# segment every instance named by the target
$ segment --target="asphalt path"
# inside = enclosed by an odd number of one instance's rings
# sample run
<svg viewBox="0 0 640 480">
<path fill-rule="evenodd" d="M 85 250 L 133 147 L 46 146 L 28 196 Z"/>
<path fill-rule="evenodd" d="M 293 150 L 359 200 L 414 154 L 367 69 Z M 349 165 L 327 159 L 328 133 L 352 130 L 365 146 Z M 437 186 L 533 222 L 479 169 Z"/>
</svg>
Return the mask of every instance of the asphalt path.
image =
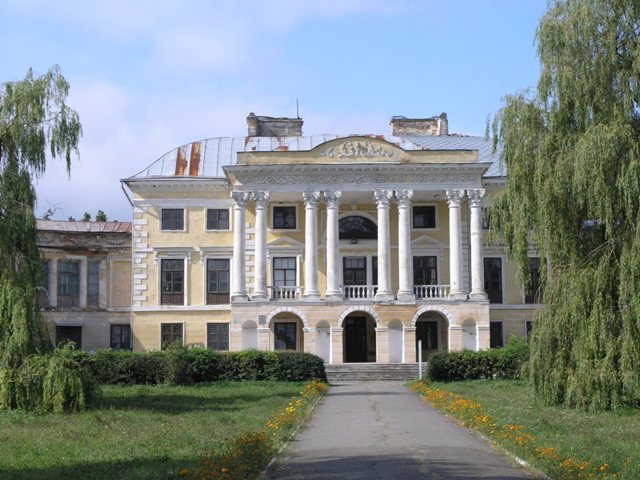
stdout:
<svg viewBox="0 0 640 480">
<path fill-rule="evenodd" d="M 408 390 L 401 382 L 363 382 L 343 385 L 334 385 L 316 408 L 311 420 L 298 434 L 279 459 L 267 472 L 266 478 L 281 480 L 317 480 L 324 479 L 356 480 L 399 479 L 406 480 L 471 479 L 511 480 L 532 478 L 486 442 L 422 402 L 418 395 Z"/>
</svg>

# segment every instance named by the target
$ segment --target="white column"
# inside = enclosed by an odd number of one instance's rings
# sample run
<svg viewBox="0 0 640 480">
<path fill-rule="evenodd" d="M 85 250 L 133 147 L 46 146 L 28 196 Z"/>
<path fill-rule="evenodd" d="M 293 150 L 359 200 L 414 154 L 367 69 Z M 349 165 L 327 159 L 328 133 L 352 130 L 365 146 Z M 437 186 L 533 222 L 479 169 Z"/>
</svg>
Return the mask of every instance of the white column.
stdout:
<svg viewBox="0 0 640 480">
<path fill-rule="evenodd" d="M 395 192 L 398 209 L 398 246 L 399 262 L 398 266 L 399 270 L 399 289 L 397 295 L 398 302 L 413 302 L 415 299 L 413 288 L 413 261 L 411 247 L 411 202 L 413 195 L 413 190 L 401 190 Z"/>
<path fill-rule="evenodd" d="M 304 278 L 304 298 L 308 300 L 320 300 L 318 285 L 318 246 L 317 223 L 317 207 L 320 196 L 320 192 L 316 191 L 311 192 L 303 192 L 303 197 L 305 204 L 305 258 L 304 269 L 305 273 Z"/>
<path fill-rule="evenodd" d="M 487 298 L 484 288 L 483 253 L 482 207 L 482 199 L 485 194 L 485 189 L 473 189 L 467 191 L 470 208 L 470 232 L 471 266 L 471 287 L 470 298 L 476 300 L 486 300 Z"/>
<path fill-rule="evenodd" d="M 339 206 L 341 195 L 341 191 L 328 191 L 324 193 L 327 212 L 327 287 L 325 297 L 326 301 L 340 301 L 342 298 L 340 291 L 339 278 L 339 231 L 338 220 Z"/>
<path fill-rule="evenodd" d="M 49 302 L 48 306 L 53 307 L 57 307 L 58 293 L 58 258 L 50 258 L 49 261 L 49 271 L 48 290 L 48 294 Z"/>
<path fill-rule="evenodd" d="M 246 230 L 246 206 L 249 199 L 249 193 L 243 192 L 231 192 L 231 197 L 233 201 L 233 261 L 231 299 L 232 302 L 248 300 L 246 289 L 246 270 L 245 272 L 246 252 L 245 238 Z"/>
<path fill-rule="evenodd" d="M 267 300 L 268 298 L 266 275 L 266 237 L 267 229 L 266 212 L 269 196 L 269 192 L 253 192 L 253 197 L 255 205 L 255 213 L 256 217 L 255 226 L 255 249 L 254 258 L 255 262 L 254 279 L 254 291 L 252 297 L 255 300 Z"/>
<path fill-rule="evenodd" d="M 461 227 L 461 202 L 465 192 L 464 190 L 457 189 L 445 191 L 449 207 L 449 232 L 450 254 L 449 263 L 450 261 L 450 297 L 456 299 L 465 299 L 467 295 L 463 292 L 462 281 L 462 250 Z"/>
<path fill-rule="evenodd" d="M 87 308 L 87 290 L 88 284 L 87 285 L 88 274 L 88 259 L 85 257 L 80 260 L 79 265 L 79 308 Z"/>
<path fill-rule="evenodd" d="M 378 276 L 377 285 L 378 289 L 374 299 L 377 301 L 390 301 L 394 299 L 391 287 L 390 241 L 389 208 L 390 200 L 394 192 L 387 190 L 375 190 L 374 194 L 377 205 L 378 217 Z"/>
</svg>

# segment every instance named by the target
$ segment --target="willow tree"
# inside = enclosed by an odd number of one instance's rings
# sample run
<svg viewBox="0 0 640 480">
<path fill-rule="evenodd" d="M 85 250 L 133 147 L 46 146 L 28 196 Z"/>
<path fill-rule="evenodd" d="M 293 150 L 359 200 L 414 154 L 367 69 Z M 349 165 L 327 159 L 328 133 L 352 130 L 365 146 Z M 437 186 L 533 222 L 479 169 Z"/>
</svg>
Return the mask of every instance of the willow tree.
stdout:
<svg viewBox="0 0 640 480">
<path fill-rule="evenodd" d="M 72 155 L 76 154 L 81 128 L 77 113 L 66 105 L 69 85 L 55 66 L 44 75 L 36 77 L 29 71 L 23 81 L 3 83 L 0 89 L 0 406 L 11 407 L 16 405 L 16 377 L 28 355 L 45 352 L 52 347 L 36 302 L 41 270 L 41 261 L 36 242 L 36 223 L 34 212 L 36 197 L 33 181 L 45 173 L 48 158 L 63 157 L 69 172 Z"/>
<path fill-rule="evenodd" d="M 626 0 L 554 0 L 540 22 L 537 33 L 537 49 L 542 68 L 536 90 L 509 95 L 493 122 L 494 142 L 502 144 L 502 158 L 508 171 L 507 186 L 492 208 L 492 222 L 505 241 L 509 254 L 516 259 L 522 276 L 528 282 L 527 255 L 534 247 L 541 257 L 545 307 L 536 314 L 531 345 L 530 373 L 538 397 L 547 403 L 601 410 L 640 402 L 640 2 Z"/>
</svg>

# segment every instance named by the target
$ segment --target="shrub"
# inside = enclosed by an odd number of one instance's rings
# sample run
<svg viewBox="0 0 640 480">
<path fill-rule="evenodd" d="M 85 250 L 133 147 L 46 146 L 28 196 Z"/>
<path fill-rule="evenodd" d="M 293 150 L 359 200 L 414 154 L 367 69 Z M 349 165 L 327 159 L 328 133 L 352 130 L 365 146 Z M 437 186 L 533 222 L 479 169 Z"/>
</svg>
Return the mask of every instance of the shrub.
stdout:
<svg viewBox="0 0 640 480">
<path fill-rule="evenodd" d="M 471 380 L 476 379 L 516 379 L 521 378 L 521 371 L 528 358 L 528 346 L 523 340 L 513 337 L 506 347 L 475 352 L 466 350 L 459 352 L 438 353 L 431 356 L 428 361 L 427 375 L 430 380 L 437 381 Z"/>
<path fill-rule="evenodd" d="M 123 350 L 101 350 L 91 354 L 82 353 L 88 368 L 100 384 L 118 384 L 123 385 L 146 384 L 158 384 L 164 382 L 167 375 L 167 360 L 164 352 L 158 352 L 142 353 Z"/>
</svg>

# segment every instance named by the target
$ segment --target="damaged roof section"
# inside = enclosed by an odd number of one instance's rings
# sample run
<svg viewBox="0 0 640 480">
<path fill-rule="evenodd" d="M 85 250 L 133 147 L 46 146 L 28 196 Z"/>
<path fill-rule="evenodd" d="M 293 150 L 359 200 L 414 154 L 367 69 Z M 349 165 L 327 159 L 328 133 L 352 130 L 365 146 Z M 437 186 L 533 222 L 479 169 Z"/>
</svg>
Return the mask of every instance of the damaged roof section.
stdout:
<svg viewBox="0 0 640 480">
<path fill-rule="evenodd" d="M 37 220 L 37 231 L 44 231 L 65 232 L 82 233 L 129 233 L 133 230 L 131 222 L 124 222 L 110 221 L 108 222 L 78 221 Z"/>
</svg>

